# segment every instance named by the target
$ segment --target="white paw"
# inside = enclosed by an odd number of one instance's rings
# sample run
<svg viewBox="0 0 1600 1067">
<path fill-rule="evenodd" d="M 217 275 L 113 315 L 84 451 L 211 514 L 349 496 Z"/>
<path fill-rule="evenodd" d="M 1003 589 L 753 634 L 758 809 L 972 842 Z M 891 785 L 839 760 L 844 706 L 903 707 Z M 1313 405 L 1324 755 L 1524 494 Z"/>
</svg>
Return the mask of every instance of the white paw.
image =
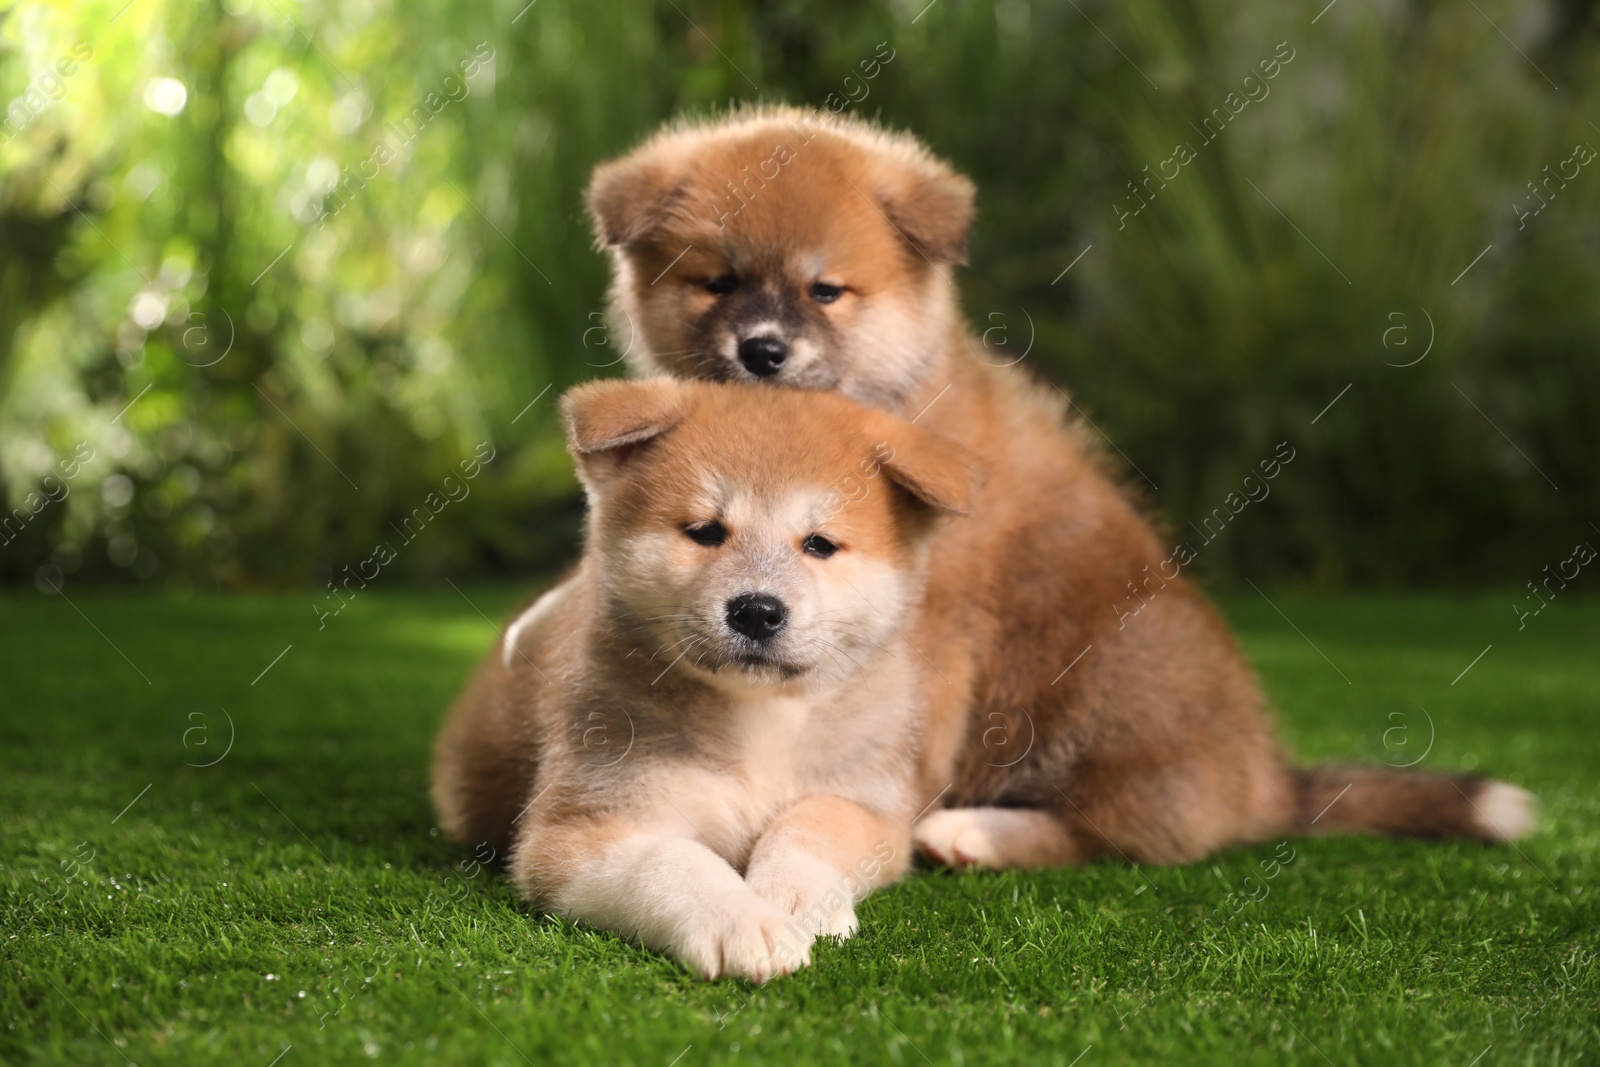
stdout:
<svg viewBox="0 0 1600 1067">
<path fill-rule="evenodd" d="M 1473 800 L 1475 820 L 1486 835 L 1494 841 L 1508 842 L 1517 840 L 1525 836 L 1533 826 L 1535 801 L 1533 795 L 1518 787 L 1500 781 L 1489 781 Z"/>
<path fill-rule="evenodd" d="M 956 868 L 990 868 L 998 865 L 999 853 L 984 811 L 980 809 L 943 809 L 927 815 L 913 826 L 913 839 L 918 849 L 937 862 Z"/>
<path fill-rule="evenodd" d="M 844 940 L 856 933 L 860 927 L 852 904 L 857 890 L 864 892 L 866 887 L 857 885 L 859 881 L 806 854 L 794 853 L 752 868 L 745 879 L 752 890 L 784 911 L 808 934 Z"/>
<path fill-rule="evenodd" d="M 685 930 L 670 951 L 703 978 L 740 977 L 759 984 L 809 965 L 811 935 L 800 928 L 788 913 L 755 894 L 746 890 L 722 895 L 706 908 L 692 929 Z"/>
</svg>

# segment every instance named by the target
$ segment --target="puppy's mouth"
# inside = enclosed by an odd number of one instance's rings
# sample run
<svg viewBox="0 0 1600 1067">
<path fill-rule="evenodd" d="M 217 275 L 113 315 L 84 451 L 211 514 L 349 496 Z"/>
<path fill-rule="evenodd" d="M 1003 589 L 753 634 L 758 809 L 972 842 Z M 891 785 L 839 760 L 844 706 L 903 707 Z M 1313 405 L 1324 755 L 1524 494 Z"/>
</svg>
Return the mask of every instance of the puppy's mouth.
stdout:
<svg viewBox="0 0 1600 1067">
<path fill-rule="evenodd" d="M 758 682 L 786 681 L 802 676 L 810 670 L 812 665 L 794 661 L 777 650 L 760 646 L 754 642 L 740 641 L 723 647 L 699 660 L 696 666 L 715 676 L 726 677 L 730 675 Z"/>
<path fill-rule="evenodd" d="M 777 372 L 764 375 L 756 374 L 737 364 L 724 364 L 724 371 L 721 380 L 728 380 L 806 389 L 818 391 L 832 391 L 839 387 L 841 378 L 819 360 L 801 366 L 784 368 Z"/>
<path fill-rule="evenodd" d="M 806 672 L 807 666 L 792 663 L 779 657 L 760 653 L 736 653 L 729 659 L 729 664 L 747 674 L 763 677 L 775 675 L 784 681 L 797 677 Z"/>
</svg>

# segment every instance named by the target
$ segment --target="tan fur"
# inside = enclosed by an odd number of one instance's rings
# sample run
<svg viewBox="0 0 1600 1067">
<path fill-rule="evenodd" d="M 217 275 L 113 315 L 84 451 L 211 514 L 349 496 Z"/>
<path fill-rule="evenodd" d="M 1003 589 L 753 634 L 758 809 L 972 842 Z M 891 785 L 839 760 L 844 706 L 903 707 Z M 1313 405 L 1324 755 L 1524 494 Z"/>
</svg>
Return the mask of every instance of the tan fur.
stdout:
<svg viewBox="0 0 1600 1067">
<path fill-rule="evenodd" d="M 1221 620 L 1189 580 L 1161 569 L 1171 552 L 1082 442 L 1060 396 L 1033 383 L 1024 368 L 992 366 L 960 319 L 950 265 L 961 260 L 972 209 L 972 186 L 911 138 L 856 120 L 826 121 L 782 108 L 744 111 L 712 124 L 669 127 L 628 156 L 597 169 L 589 200 L 600 242 L 612 254 L 614 315 L 631 338 L 637 373 L 753 381 L 735 355 L 741 338 L 781 336 L 791 353 L 771 384 L 835 391 L 908 419 L 976 456 L 986 476 L 965 520 L 948 523 L 932 538 L 923 608 L 902 630 L 920 668 L 916 808 L 933 807 L 916 831 L 919 845 L 935 859 L 997 867 L 1077 863 L 1100 857 L 1145 863 L 1185 863 L 1232 844 L 1325 829 L 1504 839 L 1526 832 L 1530 798 L 1511 787 L 1476 779 L 1368 769 L 1316 824 L 1319 809 L 1345 784 L 1340 771 L 1296 772 L 1281 749 L 1258 685 Z M 440 761 L 459 770 L 437 793 L 452 831 L 468 842 L 502 832 L 504 804 L 473 801 L 472 759 L 446 756 Z M 566 622 L 554 618 L 524 628 L 517 647 L 553 664 L 563 660 Z M 531 758 L 523 748 L 511 768 L 480 765 L 487 781 L 510 783 Z M 828 445 L 827 441 L 781 431 L 797 454 Z M 1118 612 L 1135 586 L 1148 604 L 1132 619 Z M 818 281 L 844 289 L 836 302 L 820 303 L 810 288 Z M 732 291 L 708 292 L 708 281 L 737 278 Z M 484 712 L 482 729 L 505 731 L 505 721 Z M 459 708 L 485 704 L 471 689 Z"/>
<path fill-rule="evenodd" d="M 674 955 L 704 975 L 733 974 L 760 980 L 805 964 L 812 937 L 854 933 L 856 900 L 906 870 L 918 791 L 916 759 L 921 662 L 904 635 L 920 599 L 927 544 L 945 516 L 968 506 L 978 473 L 963 450 L 884 414 L 832 395 L 658 380 L 592 383 L 569 394 L 562 407 L 591 506 L 584 561 L 532 623 L 537 639 L 489 658 L 458 701 L 439 743 L 433 787 L 444 827 L 458 840 L 511 844 L 511 871 L 523 892 L 546 909 L 599 924 Z M 789 622 L 752 663 L 740 658 L 748 644 L 724 619 L 724 607 L 745 592 L 775 593 L 788 606 Z M 714 518 L 729 531 L 722 545 L 697 544 L 685 531 Z M 814 533 L 840 546 L 830 558 L 812 557 L 803 547 Z"/>
<path fill-rule="evenodd" d="M 913 139 L 855 119 L 822 120 L 795 109 L 758 107 L 709 124 L 670 126 L 624 159 L 597 170 L 591 206 L 603 245 L 613 252 L 616 315 L 631 320 L 639 371 L 747 379 L 729 344 L 752 318 L 778 322 L 795 355 L 773 382 L 837 390 L 909 417 L 972 450 L 991 474 L 968 523 L 952 526 L 935 544 L 926 609 L 912 640 L 936 668 L 926 676 L 923 795 L 948 807 L 1001 804 L 1047 811 L 1071 832 L 1053 862 L 1076 862 L 1102 854 L 1145 862 L 1187 861 L 1226 845 L 1308 828 L 1318 778 L 1294 773 L 1276 741 L 1258 686 L 1218 617 L 1185 577 L 1160 577 L 1169 550 L 1080 442 L 1058 396 L 1031 384 L 1022 368 L 991 366 L 959 319 L 949 264 L 960 261 L 972 212 L 972 186 Z M 1487 786 L 1475 780 L 1373 770 L 1341 803 L 1357 800 L 1333 825 L 1347 829 L 1500 838 L 1470 806 Z M 1027 735 L 1031 750 L 1013 765 L 984 740 Z M 845 296 L 824 307 L 806 299 L 806 287 L 817 279 L 845 287 Z M 624 236 L 612 231 L 607 213 L 621 204 L 641 222 Z M 1040 862 L 1039 847 L 1019 847 L 996 856 L 993 865 Z M 1131 621 L 1118 616 L 1132 586 L 1153 600 Z M 732 273 L 739 290 L 721 297 L 704 292 L 705 279 Z M 1497 823 L 1526 825 L 1514 809 Z M 629 180 L 646 171 L 656 183 Z"/>
</svg>

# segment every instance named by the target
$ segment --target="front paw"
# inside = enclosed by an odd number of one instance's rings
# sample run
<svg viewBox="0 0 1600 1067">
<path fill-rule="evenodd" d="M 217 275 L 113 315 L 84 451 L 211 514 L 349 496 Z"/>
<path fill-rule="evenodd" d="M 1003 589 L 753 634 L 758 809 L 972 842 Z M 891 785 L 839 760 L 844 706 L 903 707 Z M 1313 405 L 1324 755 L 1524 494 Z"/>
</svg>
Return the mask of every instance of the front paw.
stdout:
<svg viewBox="0 0 1600 1067">
<path fill-rule="evenodd" d="M 712 979 L 725 976 L 743 978 L 761 984 L 774 977 L 787 974 L 809 964 L 812 935 L 793 920 L 790 915 L 754 893 L 743 891 L 725 895 L 713 902 L 689 929 L 684 930 L 669 951 L 702 977 Z"/>
<path fill-rule="evenodd" d="M 850 878 L 822 861 L 803 854 L 796 853 L 757 865 L 747 874 L 746 882 L 754 892 L 787 912 L 810 934 L 844 940 L 858 931 L 859 925 L 853 906 L 854 892 Z"/>
</svg>

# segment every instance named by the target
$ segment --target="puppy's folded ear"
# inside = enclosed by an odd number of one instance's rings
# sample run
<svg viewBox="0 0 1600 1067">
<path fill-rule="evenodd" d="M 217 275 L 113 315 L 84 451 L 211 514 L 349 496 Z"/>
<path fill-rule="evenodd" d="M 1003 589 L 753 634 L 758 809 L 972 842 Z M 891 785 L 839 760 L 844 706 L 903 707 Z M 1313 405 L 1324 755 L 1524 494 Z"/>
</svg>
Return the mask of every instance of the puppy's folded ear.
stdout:
<svg viewBox="0 0 1600 1067">
<path fill-rule="evenodd" d="M 562 398 L 561 407 L 570 449 L 576 459 L 579 477 L 592 490 L 613 477 L 636 451 L 678 424 L 683 415 L 682 387 L 670 379 L 654 379 L 645 381 L 607 380 L 590 382 L 573 388 Z"/>
<path fill-rule="evenodd" d="M 881 469 L 889 480 L 903 489 L 913 499 L 938 512 L 964 515 L 970 512 L 985 476 L 976 456 L 960 445 L 884 414 L 878 421 L 881 433 L 875 454 Z"/>
<path fill-rule="evenodd" d="M 678 195 L 674 171 L 658 151 L 647 145 L 626 156 L 597 167 L 590 181 L 586 196 L 587 207 L 593 220 L 598 241 L 605 247 L 623 247 L 639 239 Z"/>
<path fill-rule="evenodd" d="M 941 161 L 920 150 L 920 146 L 914 155 L 908 155 L 881 177 L 878 194 L 885 214 L 906 239 L 931 262 L 943 264 L 962 264 L 966 262 L 968 233 L 975 214 L 975 188 L 972 182 Z"/>
</svg>

